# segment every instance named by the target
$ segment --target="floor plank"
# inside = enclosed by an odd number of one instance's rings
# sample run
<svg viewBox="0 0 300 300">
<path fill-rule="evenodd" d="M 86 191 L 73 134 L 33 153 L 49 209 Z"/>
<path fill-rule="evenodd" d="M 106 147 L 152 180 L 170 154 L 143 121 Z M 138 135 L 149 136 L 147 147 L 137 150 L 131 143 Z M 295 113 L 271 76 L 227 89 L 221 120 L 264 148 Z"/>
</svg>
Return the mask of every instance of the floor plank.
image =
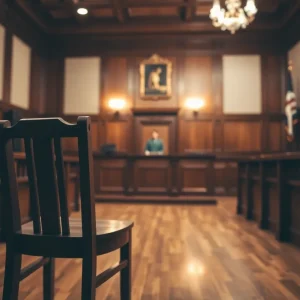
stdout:
<svg viewBox="0 0 300 300">
<path fill-rule="evenodd" d="M 240 300 L 277 299 L 300 299 L 300 250 L 292 245 L 278 243 L 270 233 L 259 230 L 255 224 L 235 215 L 235 206 L 236 202 L 234 198 L 220 198 L 218 206 L 188 205 L 114 204 L 96 204 L 97 218 L 114 219 L 129 219 L 135 222 L 133 230 L 133 254 L 132 285 L 133 300 L 165 300 L 169 299 L 198 300 L 236 299 Z M 81 260 L 56 259 L 56 300 L 71 300 L 80 299 L 81 283 Z M 38 271 L 21 283 L 19 300 L 42 300 L 42 272 Z M 115 300 L 119 298 L 119 277 L 118 275 L 97 289 L 97 299 Z M 98 258 L 97 263 L 98 272 L 102 271 L 118 259 L 118 251 Z M 2 295 L 3 278 L 5 255 L 5 245 L 0 245 L 0 283 Z M 23 256 L 23 266 L 29 263 L 35 258 Z M 79 215 L 75 212 L 74 217 Z"/>
</svg>

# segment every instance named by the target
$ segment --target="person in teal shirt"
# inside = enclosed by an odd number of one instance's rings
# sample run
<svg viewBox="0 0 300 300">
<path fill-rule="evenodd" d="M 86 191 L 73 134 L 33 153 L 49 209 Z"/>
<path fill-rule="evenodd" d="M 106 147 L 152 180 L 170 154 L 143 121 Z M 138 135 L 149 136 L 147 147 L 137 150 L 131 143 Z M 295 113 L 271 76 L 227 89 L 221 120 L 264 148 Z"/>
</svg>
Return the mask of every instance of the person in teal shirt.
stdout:
<svg viewBox="0 0 300 300">
<path fill-rule="evenodd" d="M 159 135 L 157 130 L 153 130 L 152 133 L 152 138 L 149 139 L 146 144 L 145 149 L 145 153 L 146 155 L 155 154 L 163 154 L 164 148 L 164 147 L 163 143 L 161 139 L 159 139 Z"/>
</svg>

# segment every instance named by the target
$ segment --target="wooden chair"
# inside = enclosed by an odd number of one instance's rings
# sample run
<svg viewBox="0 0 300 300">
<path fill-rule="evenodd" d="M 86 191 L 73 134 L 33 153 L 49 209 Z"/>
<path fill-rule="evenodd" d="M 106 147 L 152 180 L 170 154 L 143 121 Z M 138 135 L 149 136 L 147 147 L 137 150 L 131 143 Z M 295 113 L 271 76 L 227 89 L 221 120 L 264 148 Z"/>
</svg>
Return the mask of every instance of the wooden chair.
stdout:
<svg viewBox="0 0 300 300">
<path fill-rule="evenodd" d="M 0 159 L 1 187 L 3 199 L 4 236 L 7 247 L 3 296 L 4 300 L 18 300 L 19 282 L 43 266 L 43 277 L 44 299 L 54 299 L 54 284 L 55 258 L 82 258 L 82 300 L 95 299 L 96 288 L 120 271 L 120 280 L 121 300 L 127 300 L 131 298 L 131 230 L 134 224 L 129 221 L 96 220 L 95 215 L 93 168 L 90 133 L 90 117 L 79 117 L 76 124 L 68 124 L 59 118 L 43 119 L 22 119 L 15 126 L 11 127 L 9 121 L 0 121 Z M 65 185 L 61 139 L 65 137 L 78 137 L 78 142 L 80 177 L 81 213 L 81 219 L 69 219 Z M 32 222 L 21 226 L 16 177 L 14 166 L 12 147 L 13 138 L 24 138 L 30 195 Z M 120 249 L 120 262 L 109 269 L 96 276 L 96 256 Z M 22 254 L 42 257 L 35 262 L 21 270 L 21 258 Z"/>
</svg>

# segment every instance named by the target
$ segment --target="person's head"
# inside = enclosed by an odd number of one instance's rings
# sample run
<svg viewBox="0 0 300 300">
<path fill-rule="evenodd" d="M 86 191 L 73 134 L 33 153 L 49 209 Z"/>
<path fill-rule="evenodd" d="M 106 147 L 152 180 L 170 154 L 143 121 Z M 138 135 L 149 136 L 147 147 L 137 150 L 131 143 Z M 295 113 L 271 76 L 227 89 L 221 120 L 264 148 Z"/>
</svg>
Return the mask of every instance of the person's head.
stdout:
<svg viewBox="0 0 300 300">
<path fill-rule="evenodd" d="M 157 130 L 154 129 L 152 132 L 152 137 L 153 139 L 157 139 L 159 135 Z"/>
<path fill-rule="evenodd" d="M 162 70 L 161 68 L 157 68 L 156 72 L 159 74 L 163 71 Z"/>
</svg>

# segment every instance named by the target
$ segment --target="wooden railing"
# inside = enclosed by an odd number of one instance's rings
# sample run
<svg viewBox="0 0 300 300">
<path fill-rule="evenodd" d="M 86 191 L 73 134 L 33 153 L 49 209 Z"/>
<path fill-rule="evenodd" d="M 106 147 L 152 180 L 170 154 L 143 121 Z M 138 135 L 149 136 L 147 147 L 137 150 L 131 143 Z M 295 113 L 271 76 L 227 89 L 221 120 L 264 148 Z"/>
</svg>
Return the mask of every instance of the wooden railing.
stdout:
<svg viewBox="0 0 300 300">
<path fill-rule="evenodd" d="M 299 200 L 300 196 L 300 153 L 283 153 L 281 154 L 271 154 L 254 156 L 250 156 L 239 160 L 238 165 L 238 196 L 237 213 L 244 216 L 246 219 L 256 221 L 261 229 L 270 230 L 279 241 L 290 242 L 300 246 L 300 204 Z"/>
</svg>

